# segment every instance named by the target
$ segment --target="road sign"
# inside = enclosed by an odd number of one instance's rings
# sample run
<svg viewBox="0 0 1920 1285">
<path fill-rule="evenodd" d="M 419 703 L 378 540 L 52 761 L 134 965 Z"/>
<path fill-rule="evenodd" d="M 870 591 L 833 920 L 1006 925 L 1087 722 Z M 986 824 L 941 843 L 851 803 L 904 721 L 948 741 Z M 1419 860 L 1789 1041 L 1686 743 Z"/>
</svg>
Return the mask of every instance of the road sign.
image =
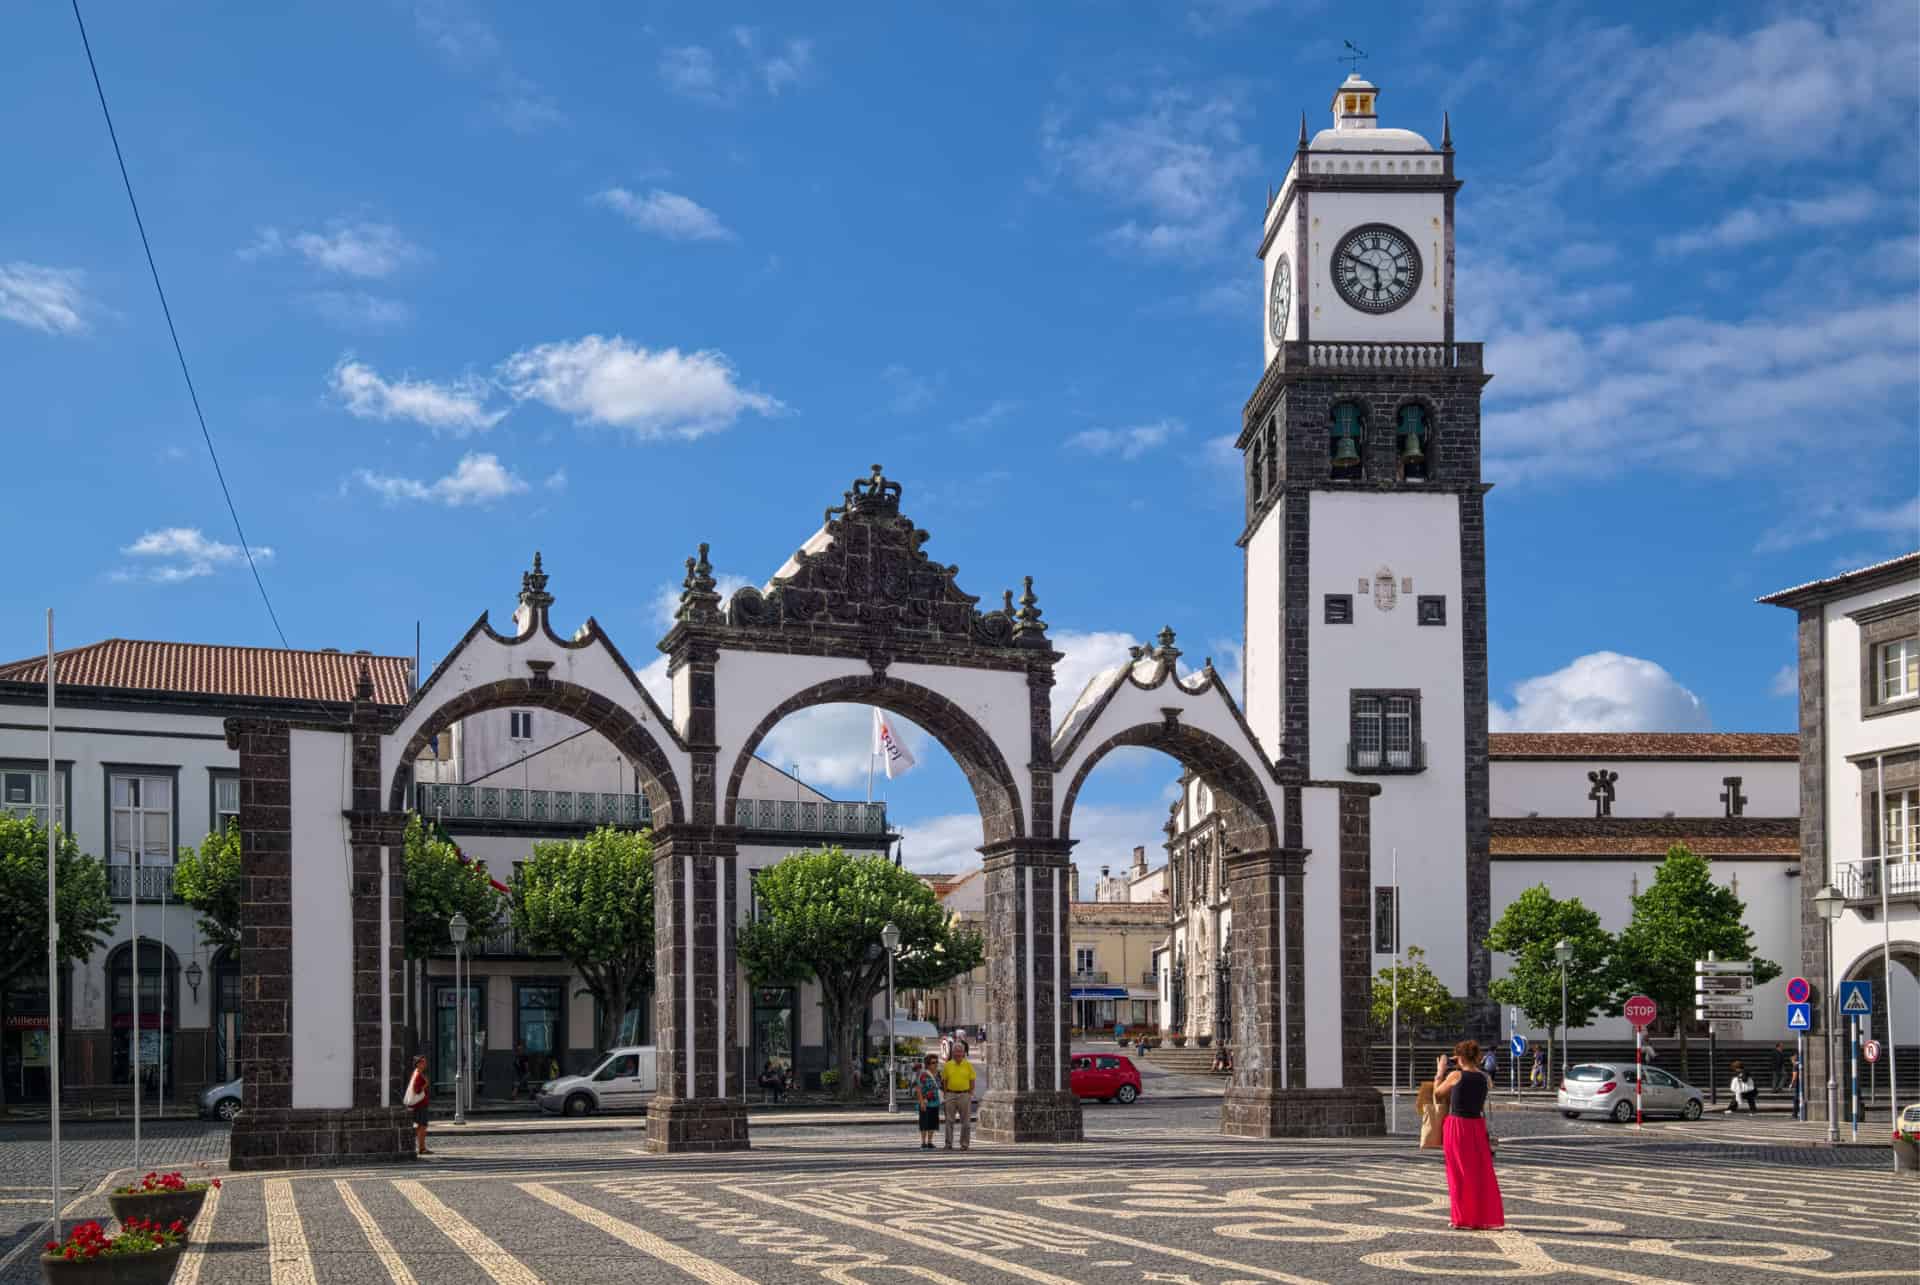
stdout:
<svg viewBox="0 0 1920 1285">
<path fill-rule="evenodd" d="M 1791 1002 L 1786 1005 L 1786 1025 L 1789 1030 L 1803 1032 L 1811 1029 L 1811 1005 L 1807 1002 Z"/>
<path fill-rule="evenodd" d="M 1738 961 L 1726 961 L 1696 960 L 1694 966 L 1695 975 L 1733 975 L 1740 974 L 1751 975 L 1753 971 L 1753 964 L 1752 960 Z"/>
<path fill-rule="evenodd" d="M 1636 1029 L 1642 1029 L 1650 1025 L 1657 1015 L 1657 1006 L 1651 998 L 1644 995 L 1635 995 L 1628 1000 L 1624 1006 L 1623 1011 L 1626 1018 Z"/>
<path fill-rule="evenodd" d="M 1528 1046 L 1527 1037 L 1515 1033 L 1511 1038 L 1510 1043 L 1511 1054 L 1517 1059 L 1525 1053 Z"/>
<path fill-rule="evenodd" d="M 1809 1003 L 1810 998 L 1810 985 L 1806 978 L 1797 976 L 1788 980 L 1785 987 L 1786 1000 L 1791 1004 L 1802 1005 Z"/>
<path fill-rule="evenodd" d="M 1750 978 L 1732 979 L 1720 979 L 1702 978 L 1697 980 L 1694 994 L 1698 996 L 1726 996 L 1737 997 L 1751 995 L 1753 988 Z M 1733 982 L 1737 980 L 1738 984 L 1722 984 L 1702 985 L 1697 983 L 1717 982 L 1722 983 Z"/>
<path fill-rule="evenodd" d="M 1843 982 L 1839 983 L 1839 1011 L 1844 1016 L 1870 1015 L 1872 1010 L 1872 984 L 1869 980 Z"/>
<path fill-rule="evenodd" d="M 1742 1022 L 1754 1020 L 1754 1009 L 1696 1009 L 1696 1020 L 1708 1022 Z"/>
<path fill-rule="evenodd" d="M 1870 1064 L 1878 1061 L 1881 1050 L 1881 1044 L 1876 1040 L 1868 1039 L 1862 1045 L 1862 1056 Z"/>
</svg>

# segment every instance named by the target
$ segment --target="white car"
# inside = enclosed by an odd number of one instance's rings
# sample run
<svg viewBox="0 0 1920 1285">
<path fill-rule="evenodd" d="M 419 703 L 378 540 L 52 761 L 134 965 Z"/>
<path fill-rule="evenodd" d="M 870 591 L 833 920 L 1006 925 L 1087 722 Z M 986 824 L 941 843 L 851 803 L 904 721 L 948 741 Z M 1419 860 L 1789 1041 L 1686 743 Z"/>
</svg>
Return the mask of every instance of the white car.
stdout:
<svg viewBox="0 0 1920 1285">
<path fill-rule="evenodd" d="M 587 1074 L 560 1077 L 541 1086 L 536 1099 L 544 1111 L 571 1116 L 582 1116 L 598 1111 L 634 1110 L 642 1105 L 656 1090 L 656 1049 L 652 1046 L 629 1046 L 612 1050 L 600 1064 Z"/>
<path fill-rule="evenodd" d="M 1633 1063 L 1582 1063 L 1571 1068 L 1563 1079 L 1556 1100 L 1561 1111 L 1569 1120 L 1594 1114 L 1625 1123 L 1636 1119 Z M 1657 1067 L 1643 1066 L 1644 1079 L 1639 1112 L 1642 1116 L 1675 1115 L 1688 1120 L 1700 1119 L 1705 1105 L 1702 1092 Z"/>
</svg>

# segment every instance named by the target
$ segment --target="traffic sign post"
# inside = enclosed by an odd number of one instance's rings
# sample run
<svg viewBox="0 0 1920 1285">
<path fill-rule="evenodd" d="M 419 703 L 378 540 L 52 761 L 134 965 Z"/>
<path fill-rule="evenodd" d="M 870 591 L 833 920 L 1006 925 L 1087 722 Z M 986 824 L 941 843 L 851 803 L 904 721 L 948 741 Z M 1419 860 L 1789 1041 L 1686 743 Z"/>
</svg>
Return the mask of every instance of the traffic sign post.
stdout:
<svg viewBox="0 0 1920 1285">
<path fill-rule="evenodd" d="M 1859 1091 L 1859 1053 L 1860 1049 L 1859 1018 L 1850 1018 L 1850 1048 L 1849 1065 L 1852 1100 L 1850 1116 L 1853 1142 L 1858 1142 L 1861 1107 Z"/>
<path fill-rule="evenodd" d="M 1629 999 L 1623 1007 L 1623 1014 L 1635 1029 L 1635 1117 L 1636 1129 L 1643 1125 L 1643 1099 L 1642 1094 L 1645 1030 L 1655 1019 L 1657 1012 L 1655 1001 L 1644 995 L 1635 995 Z"/>
<path fill-rule="evenodd" d="M 1842 1017 L 1852 1018 L 1865 1017 L 1871 1015 L 1873 988 L 1871 981 L 1859 980 L 1840 982 L 1838 988 L 1839 1011 Z"/>
<path fill-rule="evenodd" d="M 1879 1060 L 1881 1049 L 1880 1042 L 1871 1038 L 1862 1043 L 1862 1055 L 1868 1063 L 1875 1063 Z"/>
<path fill-rule="evenodd" d="M 1803 1034 L 1811 1030 L 1811 1004 L 1807 1002 L 1789 1002 L 1786 1006 L 1786 1025 L 1788 1030 Z"/>
<path fill-rule="evenodd" d="M 1510 1043 L 1511 1062 L 1510 1069 L 1510 1093 L 1517 1097 L 1518 1087 L 1518 1070 L 1521 1059 L 1529 1045 L 1526 1037 L 1516 1032 L 1511 1036 Z"/>
<path fill-rule="evenodd" d="M 1805 977 L 1796 976 L 1788 980 L 1785 986 L 1786 999 L 1789 1004 L 1802 1005 L 1809 1003 L 1811 992 L 1810 984 Z"/>
</svg>

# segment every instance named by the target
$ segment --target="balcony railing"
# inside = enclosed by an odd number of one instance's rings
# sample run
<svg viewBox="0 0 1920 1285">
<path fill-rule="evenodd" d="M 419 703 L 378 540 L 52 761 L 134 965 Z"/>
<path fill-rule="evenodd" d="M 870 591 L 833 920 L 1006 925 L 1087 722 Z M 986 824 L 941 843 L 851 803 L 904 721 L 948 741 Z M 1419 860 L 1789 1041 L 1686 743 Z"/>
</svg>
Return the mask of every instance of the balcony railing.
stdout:
<svg viewBox="0 0 1920 1285">
<path fill-rule="evenodd" d="M 1084 970 L 1076 969 L 1072 975 L 1073 984 L 1088 985 L 1099 985 L 1108 983 L 1108 972 L 1104 970 Z"/>
<path fill-rule="evenodd" d="M 1243 410 L 1243 420 L 1248 423 L 1263 412 L 1278 385 L 1290 374 L 1306 369 L 1382 371 L 1444 371 L 1448 370 L 1479 371 L 1483 365 L 1483 344 L 1476 342 L 1379 343 L 1375 342 L 1293 342 L 1282 343 Z"/>
<path fill-rule="evenodd" d="M 639 829 L 653 824 L 647 797 L 634 793 L 529 789 L 420 782 L 415 785 L 415 808 L 423 815 L 453 821 L 482 821 L 531 826 L 616 826 Z M 737 800 L 736 823 L 749 830 L 879 836 L 887 831 L 886 805 L 882 802 L 783 800 L 742 798 Z"/>
<path fill-rule="evenodd" d="M 1850 902 L 1857 901 L 1876 906 L 1881 898 L 1883 877 L 1885 882 L 1885 895 L 1889 901 L 1920 901 L 1920 861 L 1909 855 L 1890 855 L 1885 863 L 1884 877 L 1881 859 L 1874 858 L 1838 863 L 1834 871 L 1834 884 Z"/>
<path fill-rule="evenodd" d="M 1394 773 L 1417 772 L 1424 770 L 1427 759 L 1427 744 L 1423 741 L 1403 748 L 1384 748 L 1378 745 L 1364 746 L 1357 742 L 1348 742 L 1348 770 L 1357 773 Z"/>
<path fill-rule="evenodd" d="M 132 901 L 137 882 L 138 899 L 143 902 L 174 898 L 172 866 L 149 865 L 136 868 L 121 864 L 109 864 L 107 868 L 109 898 L 115 901 Z"/>
</svg>

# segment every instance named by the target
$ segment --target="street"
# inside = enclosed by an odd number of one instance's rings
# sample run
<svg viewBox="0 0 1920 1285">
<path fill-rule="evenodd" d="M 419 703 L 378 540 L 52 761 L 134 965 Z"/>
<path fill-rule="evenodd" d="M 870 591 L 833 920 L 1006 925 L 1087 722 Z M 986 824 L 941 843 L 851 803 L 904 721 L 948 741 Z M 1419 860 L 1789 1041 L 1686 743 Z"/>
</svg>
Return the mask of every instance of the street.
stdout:
<svg viewBox="0 0 1920 1285">
<path fill-rule="evenodd" d="M 1157 1282 L 1380 1281 L 1462 1273 L 1570 1280 L 1730 1282 L 1772 1273 L 1838 1279 L 1909 1279 L 1916 1259 L 1915 1185 L 1892 1177 L 1884 1149 L 1816 1148 L 1786 1119 L 1664 1123 L 1643 1129 L 1566 1121 L 1550 1109 L 1495 1110 L 1509 1228 L 1496 1234 L 1450 1231 L 1440 1154 L 1413 1150 L 1409 1140 L 1259 1142 L 1219 1137 L 1215 1101 L 1144 1102 L 1128 1107 L 1088 1104 L 1085 1143 L 1062 1147 L 975 1147 L 966 1153 L 919 1152 L 908 1121 L 851 1124 L 822 1113 L 756 1118 L 753 1151 L 723 1156 L 648 1156 L 631 1116 L 544 1129 L 435 1126 L 436 1157 L 409 1166 L 234 1175 L 200 1215 L 177 1285 L 386 1281 L 438 1285 L 668 1281 L 872 1281 L 901 1270 L 926 1281 Z M 45 1151 L 15 1127 L 4 1141 L 4 1283 L 33 1281 Z M 103 1180 L 131 1140 L 105 1129 L 69 1140 L 66 1163 L 77 1215 L 106 1218 Z M 143 1166 L 220 1168 L 225 1126 L 177 1124 L 149 1139 Z"/>
</svg>

